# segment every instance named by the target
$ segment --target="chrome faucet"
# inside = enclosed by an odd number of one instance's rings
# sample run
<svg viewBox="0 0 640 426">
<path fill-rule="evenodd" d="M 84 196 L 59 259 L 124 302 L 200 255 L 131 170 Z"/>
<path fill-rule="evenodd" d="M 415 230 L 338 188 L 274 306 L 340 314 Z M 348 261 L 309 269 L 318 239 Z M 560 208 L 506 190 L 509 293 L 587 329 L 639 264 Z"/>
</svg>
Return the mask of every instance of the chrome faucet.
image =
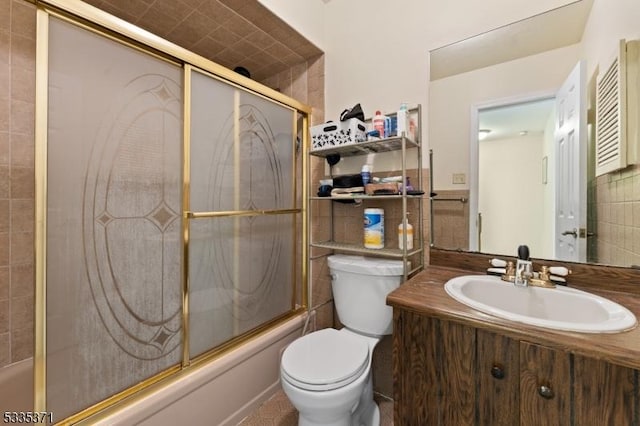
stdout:
<svg viewBox="0 0 640 426">
<path fill-rule="evenodd" d="M 514 285 L 519 286 L 525 287 L 529 285 L 530 281 L 534 275 L 532 269 L 533 269 L 531 260 L 517 259 L 516 264 L 514 281 Z"/>
<path fill-rule="evenodd" d="M 518 247 L 518 258 L 516 262 L 514 281 L 514 285 L 519 286 L 525 287 L 529 285 L 529 281 L 533 276 L 533 268 L 532 263 L 529 259 L 529 249 L 526 245 L 522 245 Z"/>
</svg>

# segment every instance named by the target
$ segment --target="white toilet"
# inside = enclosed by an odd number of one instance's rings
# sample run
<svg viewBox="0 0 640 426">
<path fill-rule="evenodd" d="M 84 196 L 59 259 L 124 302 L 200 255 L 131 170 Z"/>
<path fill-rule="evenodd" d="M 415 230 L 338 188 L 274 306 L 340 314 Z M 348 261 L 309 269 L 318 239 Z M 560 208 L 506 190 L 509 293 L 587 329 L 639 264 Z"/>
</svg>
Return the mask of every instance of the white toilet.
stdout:
<svg viewBox="0 0 640 426">
<path fill-rule="evenodd" d="M 308 334 L 292 342 L 282 354 L 280 373 L 283 390 L 299 413 L 299 426 L 323 425 L 340 426 L 371 426 L 380 424 L 380 415 L 378 407 L 373 399 L 371 368 L 373 350 L 382 337 L 392 333 L 392 308 L 386 305 L 386 296 L 401 284 L 403 273 L 402 261 L 390 260 L 347 255 L 335 255 L 328 257 L 335 307 L 341 322 L 344 326 L 341 330 L 325 329 Z"/>
</svg>

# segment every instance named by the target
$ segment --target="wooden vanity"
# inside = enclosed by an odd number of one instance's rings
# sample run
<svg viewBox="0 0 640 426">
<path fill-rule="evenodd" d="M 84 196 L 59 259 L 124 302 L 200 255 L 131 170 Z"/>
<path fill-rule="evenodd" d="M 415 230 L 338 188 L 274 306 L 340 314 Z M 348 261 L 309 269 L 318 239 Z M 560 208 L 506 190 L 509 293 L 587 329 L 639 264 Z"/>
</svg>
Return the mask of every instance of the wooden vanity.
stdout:
<svg viewBox="0 0 640 426">
<path fill-rule="evenodd" d="M 471 270 L 431 265 L 387 296 L 387 302 L 394 310 L 393 350 L 394 404 L 394 424 L 406 426 L 443 425 L 537 425 L 640 425 L 640 326 L 626 332 L 611 334 L 596 334 L 565 332 L 519 324 L 488 315 L 457 302 L 444 291 L 444 284 L 453 277 L 481 273 L 478 269 Z M 632 287 L 628 279 L 623 286 L 600 290 L 590 286 L 570 285 L 605 297 L 623 305 L 640 318 L 640 294 L 623 291 Z M 634 277 L 634 284 L 640 288 L 639 274 Z"/>
</svg>

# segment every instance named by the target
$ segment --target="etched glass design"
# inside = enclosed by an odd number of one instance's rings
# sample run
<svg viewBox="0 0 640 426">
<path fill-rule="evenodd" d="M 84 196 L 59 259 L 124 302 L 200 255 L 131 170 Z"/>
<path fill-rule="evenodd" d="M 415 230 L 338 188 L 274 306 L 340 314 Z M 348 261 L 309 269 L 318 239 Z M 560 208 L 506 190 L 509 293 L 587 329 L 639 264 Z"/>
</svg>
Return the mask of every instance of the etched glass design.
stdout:
<svg viewBox="0 0 640 426">
<path fill-rule="evenodd" d="M 192 72 L 190 210 L 197 212 L 217 212 L 295 209 L 293 160 L 295 147 L 293 133 L 295 111 L 229 85 L 199 72 Z M 190 219 L 189 269 L 190 289 L 190 353 L 193 357 L 291 310 L 294 267 L 294 214 Z"/>
<path fill-rule="evenodd" d="M 181 316 L 182 309 L 180 259 L 182 246 L 181 227 L 182 197 L 182 68 L 63 21 L 52 17 L 50 21 L 49 54 L 49 73 L 46 267 L 47 281 L 47 409 L 62 419 L 179 363 L 181 359 Z"/>
</svg>

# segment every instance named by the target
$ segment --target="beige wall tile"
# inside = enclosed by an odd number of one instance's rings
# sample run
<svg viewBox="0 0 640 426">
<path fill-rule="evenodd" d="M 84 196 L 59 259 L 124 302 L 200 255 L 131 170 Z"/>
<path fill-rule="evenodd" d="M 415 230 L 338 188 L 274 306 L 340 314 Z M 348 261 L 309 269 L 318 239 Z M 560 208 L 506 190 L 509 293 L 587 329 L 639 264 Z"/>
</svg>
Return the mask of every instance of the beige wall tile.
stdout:
<svg viewBox="0 0 640 426">
<path fill-rule="evenodd" d="M 10 93 L 9 89 L 11 84 L 11 69 L 10 64 L 6 63 L 0 62 L 0 98 L 6 98 Z"/>
<path fill-rule="evenodd" d="M 334 309 L 333 302 L 327 302 L 327 303 L 316 308 L 316 325 L 318 330 L 321 329 L 333 327 L 334 323 Z"/>
<path fill-rule="evenodd" d="M 35 40 L 31 38 L 20 36 L 16 34 L 12 34 L 11 39 L 11 58 L 12 70 L 20 69 L 35 70 Z"/>
<path fill-rule="evenodd" d="M 8 300 L 10 297 L 10 269 L 6 266 L 2 266 L 0 269 L 0 300 Z"/>
<path fill-rule="evenodd" d="M 9 132 L 11 124 L 11 107 L 10 109 L 11 102 L 9 98 L 9 94 L 4 92 L 8 92 L 9 86 L 0 87 L 0 132 Z"/>
<path fill-rule="evenodd" d="M 9 232 L 10 228 L 10 200 L 0 200 L 0 233 L 4 233 Z"/>
<path fill-rule="evenodd" d="M 32 296 L 22 296 L 24 297 L 11 298 L 11 330 L 22 329 L 29 327 L 33 327 L 34 321 L 34 301 Z"/>
<path fill-rule="evenodd" d="M 9 132 L 0 132 L 0 166 L 7 165 L 11 164 L 11 136 Z"/>
<path fill-rule="evenodd" d="M 154 8 L 150 8 L 147 12 L 143 14 L 140 20 L 144 22 L 143 27 L 147 30 L 162 37 L 166 37 L 172 30 L 178 26 L 181 20 L 178 16 L 166 14 Z M 162 2 L 166 4 L 170 2 Z"/>
<path fill-rule="evenodd" d="M 33 264 L 20 264 L 10 266 L 11 282 L 11 291 L 10 293 L 12 298 L 30 296 L 28 297 L 33 297 L 35 288 L 34 277 L 34 269 Z M 0 267 L 0 286 L 1 284 L 3 271 Z"/>
<path fill-rule="evenodd" d="M 11 248 L 10 261 L 11 265 L 24 264 L 30 264 L 34 262 L 33 245 L 33 232 L 11 232 Z"/>
<path fill-rule="evenodd" d="M 0 28 L 0 64 L 6 65 L 10 64 L 11 51 L 10 42 L 10 34 L 8 29 L 4 29 Z"/>
<path fill-rule="evenodd" d="M 34 218 L 35 208 L 33 198 L 28 200 L 11 200 L 10 219 L 11 228 L 12 232 L 33 232 L 34 224 Z"/>
<path fill-rule="evenodd" d="M 35 104 L 32 102 L 26 102 L 18 100 L 11 100 L 11 132 L 29 135 L 33 135 L 35 127 Z"/>
<path fill-rule="evenodd" d="M 11 0 L 0 0 L 0 30 L 10 31 L 11 16 L 10 12 L 11 8 Z"/>
<path fill-rule="evenodd" d="M 35 71 L 29 70 L 22 70 L 19 72 L 11 72 L 11 98 L 14 100 L 18 100 L 30 103 L 35 103 Z"/>
<path fill-rule="evenodd" d="M 9 233 L 4 232 L 0 234 L 0 267 L 9 265 L 10 249 L 10 242 Z"/>
<path fill-rule="evenodd" d="M 11 305 L 9 299 L 0 301 L 0 334 L 6 333 L 10 331 L 10 307 Z"/>
<path fill-rule="evenodd" d="M 33 348 L 34 342 L 33 327 L 26 327 L 28 328 L 14 329 L 11 332 L 11 362 L 16 362 L 33 356 Z"/>
<path fill-rule="evenodd" d="M 11 352 L 10 354 L 11 345 L 10 332 L 0 334 L 0 368 L 11 363 Z"/>
<path fill-rule="evenodd" d="M 13 167 L 11 171 L 11 199 L 33 199 L 35 195 L 35 172 L 33 168 Z"/>
<path fill-rule="evenodd" d="M 35 6 L 22 0 L 13 0 L 11 14 L 11 30 L 12 34 L 19 35 L 30 39 L 35 40 L 36 36 L 36 10 Z"/>
<path fill-rule="evenodd" d="M 11 157 L 10 162 L 13 167 L 20 167 L 34 169 L 34 150 L 35 144 L 34 139 L 34 135 L 30 134 L 17 134 L 15 133 L 10 135 Z"/>
</svg>

